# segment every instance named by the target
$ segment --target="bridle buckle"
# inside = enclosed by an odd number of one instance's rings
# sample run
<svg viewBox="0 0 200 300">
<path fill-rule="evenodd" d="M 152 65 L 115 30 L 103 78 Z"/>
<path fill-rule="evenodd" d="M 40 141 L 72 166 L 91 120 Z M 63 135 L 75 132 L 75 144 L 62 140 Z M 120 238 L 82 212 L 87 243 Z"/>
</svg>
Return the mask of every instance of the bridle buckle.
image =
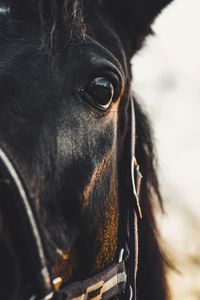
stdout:
<svg viewBox="0 0 200 300">
<path fill-rule="evenodd" d="M 103 290 L 104 281 L 101 281 L 87 288 L 84 300 L 100 300 L 102 298 Z"/>
</svg>

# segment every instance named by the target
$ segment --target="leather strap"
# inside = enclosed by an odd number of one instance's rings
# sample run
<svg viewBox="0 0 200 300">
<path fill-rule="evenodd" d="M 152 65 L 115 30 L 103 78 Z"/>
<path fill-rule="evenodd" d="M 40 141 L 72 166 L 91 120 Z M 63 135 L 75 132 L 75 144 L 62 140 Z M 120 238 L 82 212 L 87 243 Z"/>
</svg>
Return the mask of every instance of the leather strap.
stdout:
<svg viewBox="0 0 200 300">
<path fill-rule="evenodd" d="M 52 291 L 52 287 L 50 275 L 47 265 L 46 258 L 43 247 L 40 230 L 38 225 L 36 214 L 27 193 L 24 185 L 11 160 L 2 148 L 0 148 L 0 178 L 1 184 L 4 184 L 8 188 L 11 195 L 10 199 L 12 200 L 12 206 L 15 211 L 16 216 L 17 220 L 21 225 L 23 232 L 20 233 L 24 235 L 24 240 L 26 244 L 27 250 L 29 252 L 32 263 L 33 272 L 36 283 L 37 291 L 40 299 L 49 300 L 53 294 Z M 0 199 L 2 202 L 5 199 Z"/>
</svg>

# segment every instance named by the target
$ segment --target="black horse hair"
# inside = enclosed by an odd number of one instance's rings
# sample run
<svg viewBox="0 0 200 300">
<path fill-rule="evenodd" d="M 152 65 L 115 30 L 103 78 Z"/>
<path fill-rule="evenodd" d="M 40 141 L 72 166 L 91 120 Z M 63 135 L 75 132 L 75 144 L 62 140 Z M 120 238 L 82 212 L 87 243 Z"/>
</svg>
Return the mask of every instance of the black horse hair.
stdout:
<svg viewBox="0 0 200 300">
<path fill-rule="evenodd" d="M 66 42 L 74 37 L 78 40 L 83 40 L 86 32 L 86 24 L 84 19 L 83 12 L 84 8 L 82 0 L 62 0 L 60 1 L 52 0 L 47 6 L 45 0 L 40 0 L 38 3 L 38 10 L 40 18 L 41 30 L 41 38 L 42 46 L 53 54 L 55 53 L 57 48 L 62 47 L 62 43 L 65 45 Z M 63 37 L 58 33 L 62 31 L 63 25 L 67 30 L 68 36 Z M 70 28 L 67 29 L 67 24 L 70 24 Z M 59 41 L 59 47 L 58 45 L 58 40 Z"/>
<path fill-rule="evenodd" d="M 138 298 L 144 300 L 149 300 L 149 295 L 154 299 L 160 299 L 164 300 L 168 298 L 168 293 L 166 277 L 166 272 L 168 263 L 161 246 L 159 232 L 157 228 L 155 214 L 155 206 L 159 206 L 163 210 L 163 204 L 162 197 L 160 193 L 159 184 L 156 172 L 156 157 L 154 151 L 154 146 L 150 124 L 146 116 L 137 101 L 135 101 L 136 131 L 136 157 L 141 169 L 143 177 L 141 192 L 141 206 L 143 214 L 143 219 L 139 224 L 139 257 L 138 282 Z M 79 40 L 83 40 L 86 33 L 87 26 L 84 17 L 84 5 L 83 0 L 53 0 L 49 1 L 41 0 L 36 1 L 37 5 L 33 4 L 34 0 L 25 0 L 29 5 L 32 12 L 38 14 L 40 20 L 41 30 L 41 46 L 53 56 L 59 46 L 58 42 L 64 43 L 73 37 Z M 61 37 L 63 25 L 67 29 L 67 24 L 71 24 L 68 32 L 68 36 Z M 0 37 L 1 35 L 1 27 L 0 29 Z M 145 288 L 142 284 L 145 283 Z"/>
</svg>

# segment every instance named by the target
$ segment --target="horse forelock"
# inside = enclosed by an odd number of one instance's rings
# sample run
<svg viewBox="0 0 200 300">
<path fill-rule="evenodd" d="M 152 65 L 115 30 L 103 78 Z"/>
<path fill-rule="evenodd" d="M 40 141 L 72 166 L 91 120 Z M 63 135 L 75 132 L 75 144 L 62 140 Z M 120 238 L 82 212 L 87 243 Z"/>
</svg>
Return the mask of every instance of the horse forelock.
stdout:
<svg viewBox="0 0 200 300">
<path fill-rule="evenodd" d="M 40 0 L 36 9 L 36 14 L 38 12 L 41 26 L 41 37 L 42 45 L 52 51 L 56 49 L 59 42 L 59 48 L 66 44 L 70 40 L 74 38 L 79 41 L 84 39 L 86 32 L 86 24 L 84 16 L 84 7 L 83 0 L 61 0 L 63 1 L 52 0 L 50 1 Z"/>
<path fill-rule="evenodd" d="M 13 21 L 18 23 L 24 21 L 25 23 L 35 21 L 40 23 L 41 33 L 41 40 L 42 48 L 45 48 L 49 53 L 55 52 L 58 48 L 62 48 L 68 41 L 74 39 L 79 41 L 84 40 L 86 32 L 86 24 L 84 14 L 85 7 L 84 4 L 84 0 L 24 0 L 19 2 L 9 1 L 0 1 L 0 14 L 4 19 L 5 24 L 5 16 L 6 16 Z"/>
</svg>

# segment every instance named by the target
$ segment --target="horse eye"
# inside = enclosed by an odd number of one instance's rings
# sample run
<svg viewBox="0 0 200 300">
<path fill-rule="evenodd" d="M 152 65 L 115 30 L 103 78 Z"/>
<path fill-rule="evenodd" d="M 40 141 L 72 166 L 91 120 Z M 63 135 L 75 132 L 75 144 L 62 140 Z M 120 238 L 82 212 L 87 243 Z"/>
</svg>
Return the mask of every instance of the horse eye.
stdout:
<svg viewBox="0 0 200 300">
<path fill-rule="evenodd" d="M 97 77 L 92 81 L 87 84 L 81 91 L 83 96 L 84 96 L 85 100 L 89 102 L 97 108 L 103 111 L 106 111 L 110 106 L 112 102 L 114 97 L 115 91 L 114 87 L 112 83 L 109 79 L 102 77 Z"/>
</svg>

